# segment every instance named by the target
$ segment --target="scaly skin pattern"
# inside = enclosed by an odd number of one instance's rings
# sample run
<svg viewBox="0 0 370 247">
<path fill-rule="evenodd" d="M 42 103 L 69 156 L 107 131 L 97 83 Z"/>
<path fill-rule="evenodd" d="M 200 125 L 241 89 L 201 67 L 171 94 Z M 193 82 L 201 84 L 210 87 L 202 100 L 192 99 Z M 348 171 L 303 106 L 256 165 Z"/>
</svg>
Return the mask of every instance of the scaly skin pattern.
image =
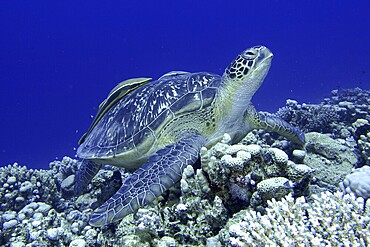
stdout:
<svg viewBox="0 0 370 247">
<path fill-rule="evenodd" d="M 304 145 L 305 139 L 304 133 L 299 130 L 280 118 L 275 116 L 268 113 L 261 112 L 257 112 L 251 104 L 247 109 L 245 121 L 253 124 L 255 128 L 263 129 L 267 131 L 276 132 L 281 135 L 301 145 Z"/>
<path fill-rule="evenodd" d="M 180 180 L 183 170 L 187 165 L 191 165 L 196 162 L 200 150 L 204 142 L 203 138 L 196 134 L 187 137 L 174 144 L 170 145 L 159 151 L 153 156 L 141 167 L 134 172 L 129 178 L 125 180 L 123 185 L 116 193 L 116 194 L 107 201 L 94 212 L 89 223 L 94 226 L 103 226 L 121 219 L 125 216 L 133 212 L 152 201 Z"/>
<path fill-rule="evenodd" d="M 210 147 L 221 139 L 224 133 L 228 133 L 234 142 L 241 140 L 248 132 L 255 128 L 262 128 L 270 131 L 274 131 L 300 144 L 304 144 L 304 134 L 279 118 L 255 111 L 251 103 L 252 97 L 262 83 L 269 70 L 273 55 L 266 47 L 256 46 L 242 52 L 227 68 L 222 77 L 211 73 L 202 72 L 196 73 L 172 72 L 163 76 L 156 81 L 144 85 L 127 94 L 108 110 L 84 140 L 77 152 L 78 156 L 84 160 L 76 176 L 75 191 L 77 195 L 81 194 L 99 168 L 100 163 L 137 169 L 123 184 L 116 194 L 96 210 L 91 217 L 90 224 L 94 226 L 101 226 L 118 221 L 127 215 L 148 204 L 181 179 L 181 175 L 186 165 L 193 165 L 197 160 L 202 146 Z"/>
</svg>

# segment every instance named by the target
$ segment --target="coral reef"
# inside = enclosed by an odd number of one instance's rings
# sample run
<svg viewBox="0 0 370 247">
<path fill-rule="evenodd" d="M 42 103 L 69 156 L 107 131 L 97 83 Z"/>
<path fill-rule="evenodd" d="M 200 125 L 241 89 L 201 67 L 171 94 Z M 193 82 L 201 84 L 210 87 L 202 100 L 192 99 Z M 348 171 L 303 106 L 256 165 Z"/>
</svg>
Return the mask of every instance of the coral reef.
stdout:
<svg viewBox="0 0 370 247">
<path fill-rule="evenodd" d="M 340 106 L 338 108 L 345 114 L 340 114 L 340 121 L 348 123 L 352 123 L 361 118 L 365 119 L 370 120 L 369 112 L 370 110 L 370 91 L 366 90 L 363 90 L 359 88 L 354 89 L 334 90 L 332 92 L 332 97 L 324 100 L 329 104 L 334 105 Z"/>
<path fill-rule="evenodd" d="M 120 246 L 146 246 L 150 243 L 159 246 L 170 242 L 176 245 L 186 244 L 188 246 L 217 242 L 213 237 L 224 227 L 230 214 L 250 204 L 256 207 L 266 206 L 267 200 L 277 196 L 281 197 L 295 190 L 295 186 L 301 184 L 298 191 L 308 186 L 309 178 L 313 170 L 302 164 L 296 165 L 283 150 L 266 145 L 262 146 L 254 144 L 247 145 L 241 144 L 231 145 L 229 136 L 225 133 L 225 138 L 209 150 L 202 148 L 202 163 L 198 170 L 189 165 L 184 171 L 182 179 L 171 192 L 158 199 L 156 206 L 150 205 L 125 218 L 118 224 L 101 228 L 93 228 L 87 224 L 91 211 L 119 188 L 121 179 L 118 169 L 110 167 L 104 167 L 93 180 L 86 193 L 77 198 L 72 197 L 74 175 L 71 173 L 77 168 L 77 161 L 66 157 L 61 161 L 51 162 L 51 170 L 41 172 L 48 187 L 54 190 L 48 192 L 48 196 L 37 197 L 31 193 L 30 201 L 18 210 L 11 207 L 15 204 L 10 201 L 1 209 L 3 216 L 0 222 L 3 226 L 1 243 L 12 243 L 8 246 L 25 245 L 52 245 L 59 242 L 61 246 L 99 246 L 103 245 Z M 18 191 L 31 191 L 28 187 L 32 185 L 32 176 L 24 176 L 28 169 L 15 166 L 3 168 L 4 192 L 22 193 Z M 23 177 L 22 186 L 17 186 L 18 174 Z M 121 170 L 123 179 L 129 175 Z M 42 171 L 34 171 L 31 175 Z"/>
<path fill-rule="evenodd" d="M 358 156 L 359 160 L 358 164 L 365 164 L 370 165 L 369 155 L 370 153 L 370 142 L 368 137 L 370 130 L 370 91 L 354 88 L 356 89 L 337 90 L 333 90 L 331 98 L 325 98 L 323 103 L 317 104 L 299 104 L 294 100 L 287 100 L 286 106 L 279 109 L 276 115 L 308 132 L 316 132 L 327 133 L 333 138 L 345 142 L 347 146 L 354 148 Z"/>
<path fill-rule="evenodd" d="M 297 101 L 293 100 L 287 100 L 286 106 L 279 109 L 276 115 L 280 117 L 286 121 L 295 123 L 300 126 L 301 129 L 306 132 L 319 132 L 326 133 L 330 132 L 331 125 L 339 119 L 339 116 L 336 110 L 332 105 L 328 105 L 323 103 L 316 105 L 308 104 L 304 104 L 300 105 Z"/>
<path fill-rule="evenodd" d="M 245 145 L 241 144 L 230 145 L 231 137 L 226 133 L 223 139 L 209 150 L 203 148 L 201 154 L 201 162 L 202 170 L 206 173 L 209 178 L 210 187 L 214 190 L 216 195 L 220 196 L 227 204 L 234 204 L 234 199 L 239 199 L 243 201 L 248 205 L 250 204 L 256 208 L 264 204 L 274 196 L 278 197 L 283 196 L 294 190 L 296 195 L 300 195 L 307 194 L 307 188 L 313 169 L 303 164 L 295 164 L 283 150 L 266 145 L 262 146 L 254 144 Z"/>
<path fill-rule="evenodd" d="M 295 200 L 290 194 L 280 201 L 273 199 L 268 202 L 265 215 L 261 215 L 260 213 L 253 210 L 244 210 L 234 215 L 227 225 L 219 234 L 219 239 L 223 246 L 368 246 L 370 243 L 370 218 L 369 212 L 364 211 L 364 199 L 360 198 L 356 199 L 354 195 L 348 194 L 344 196 L 339 192 L 333 194 L 329 192 L 322 193 L 312 196 L 313 201 L 308 201 L 304 197 L 300 197 Z"/>
<path fill-rule="evenodd" d="M 0 167 L 0 246 L 208 246 L 271 246 L 282 245 L 295 246 L 297 239 L 308 246 L 338 245 L 359 246 L 369 245 L 369 237 L 364 233 L 369 231 L 370 203 L 369 199 L 370 189 L 369 171 L 370 153 L 370 95 L 369 91 L 355 90 L 332 91 L 332 97 L 317 105 L 303 104 L 290 100 L 277 114 L 302 129 L 309 131 L 306 135 L 307 144 L 304 151 L 282 137 L 262 130 L 254 130 L 239 143 L 231 145 L 230 136 L 226 134 L 220 142 L 208 149 L 202 147 L 200 161 L 196 165 L 186 167 L 179 182 L 153 203 L 126 217 L 120 222 L 100 228 L 89 226 L 88 221 L 93 210 L 114 194 L 130 173 L 124 170 L 108 166 L 103 167 L 89 185 L 86 193 L 76 198 L 73 194 L 74 175 L 79 161 L 66 157 L 59 161 L 51 162 L 49 170 L 32 170 L 17 164 Z M 343 192 L 337 192 L 340 186 Z"/>
</svg>

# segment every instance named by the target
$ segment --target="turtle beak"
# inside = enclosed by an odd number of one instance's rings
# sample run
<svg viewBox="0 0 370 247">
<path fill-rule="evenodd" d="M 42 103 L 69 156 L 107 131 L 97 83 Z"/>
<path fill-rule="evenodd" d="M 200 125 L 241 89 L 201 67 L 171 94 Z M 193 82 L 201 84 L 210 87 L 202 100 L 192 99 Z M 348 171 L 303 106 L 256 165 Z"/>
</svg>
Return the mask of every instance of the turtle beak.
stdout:
<svg viewBox="0 0 370 247">
<path fill-rule="evenodd" d="M 273 58 L 273 54 L 267 47 L 261 46 L 259 48 L 259 53 L 258 62 L 264 62 L 264 60 L 271 60 Z"/>
</svg>

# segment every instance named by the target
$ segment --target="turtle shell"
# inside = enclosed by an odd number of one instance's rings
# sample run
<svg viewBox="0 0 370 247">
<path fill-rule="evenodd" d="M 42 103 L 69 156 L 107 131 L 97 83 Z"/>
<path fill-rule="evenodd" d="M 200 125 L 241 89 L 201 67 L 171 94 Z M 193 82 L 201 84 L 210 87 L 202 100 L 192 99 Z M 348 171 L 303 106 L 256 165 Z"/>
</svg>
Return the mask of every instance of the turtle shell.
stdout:
<svg viewBox="0 0 370 247">
<path fill-rule="evenodd" d="M 212 103 L 218 90 L 221 80 L 219 75 L 203 72 L 197 73 L 171 72 L 161 77 L 157 80 L 148 82 L 142 86 L 128 93 L 108 109 L 106 112 L 95 125 L 79 147 L 76 154 L 81 158 L 90 159 L 111 159 L 123 153 L 134 150 L 140 155 L 145 154 L 156 143 L 158 135 L 165 124 L 182 115 L 191 112 L 199 110 L 208 106 Z M 139 148 L 140 144 L 144 141 L 146 142 L 145 148 Z M 177 123 L 181 124 L 181 120 Z"/>
<path fill-rule="evenodd" d="M 99 105 L 98 111 L 94 119 L 94 120 L 89 129 L 80 139 L 78 143 L 78 144 L 82 144 L 86 138 L 90 133 L 95 126 L 108 110 L 119 100 L 125 96 L 125 95 L 139 87 L 145 84 L 151 80 L 151 78 L 133 78 L 124 81 L 120 83 L 114 88 L 112 90 L 109 94 L 107 98 Z"/>
</svg>

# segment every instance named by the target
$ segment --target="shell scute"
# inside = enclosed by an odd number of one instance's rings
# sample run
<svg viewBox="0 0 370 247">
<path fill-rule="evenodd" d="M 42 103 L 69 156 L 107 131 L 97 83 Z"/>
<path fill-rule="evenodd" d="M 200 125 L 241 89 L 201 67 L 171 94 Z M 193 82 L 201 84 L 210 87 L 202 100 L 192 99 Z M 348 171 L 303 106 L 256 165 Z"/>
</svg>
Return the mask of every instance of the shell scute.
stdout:
<svg viewBox="0 0 370 247">
<path fill-rule="evenodd" d="M 201 108 L 202 104 L 201 97 L 200 93 L 188 93 L 182 97 L 177 101 L 170 107 L 171 111 L 177 114 L 182 114 L 184 113 L 193 111 L 198 110 Z M 192 102 L 192 104 L 189 104 L 189 102 Z"/>
<path fill-rule="evenodd" d="M 214 99 L 214 95 L 221 80 L 220 76 L 203 72 L 199 73 L 189 73 L 169 75 L 148 83 L 129 93 L 110 108 L 97 124 L 78 149 L 77 153 L 80 158 L 85 158 L 114 156 L 133 149 L 145 140 L 147 142 L 143 150 L 138 150 L 138 153 L 144 154 L 151 145 L 153 145 L 157 137 L 157 132 L 161 130 L 161 124 L 170 121 L 175 117 L 186 112 L 191 112 L 202 108 L 205 104 L 209 104 Z"/>
</svg>

